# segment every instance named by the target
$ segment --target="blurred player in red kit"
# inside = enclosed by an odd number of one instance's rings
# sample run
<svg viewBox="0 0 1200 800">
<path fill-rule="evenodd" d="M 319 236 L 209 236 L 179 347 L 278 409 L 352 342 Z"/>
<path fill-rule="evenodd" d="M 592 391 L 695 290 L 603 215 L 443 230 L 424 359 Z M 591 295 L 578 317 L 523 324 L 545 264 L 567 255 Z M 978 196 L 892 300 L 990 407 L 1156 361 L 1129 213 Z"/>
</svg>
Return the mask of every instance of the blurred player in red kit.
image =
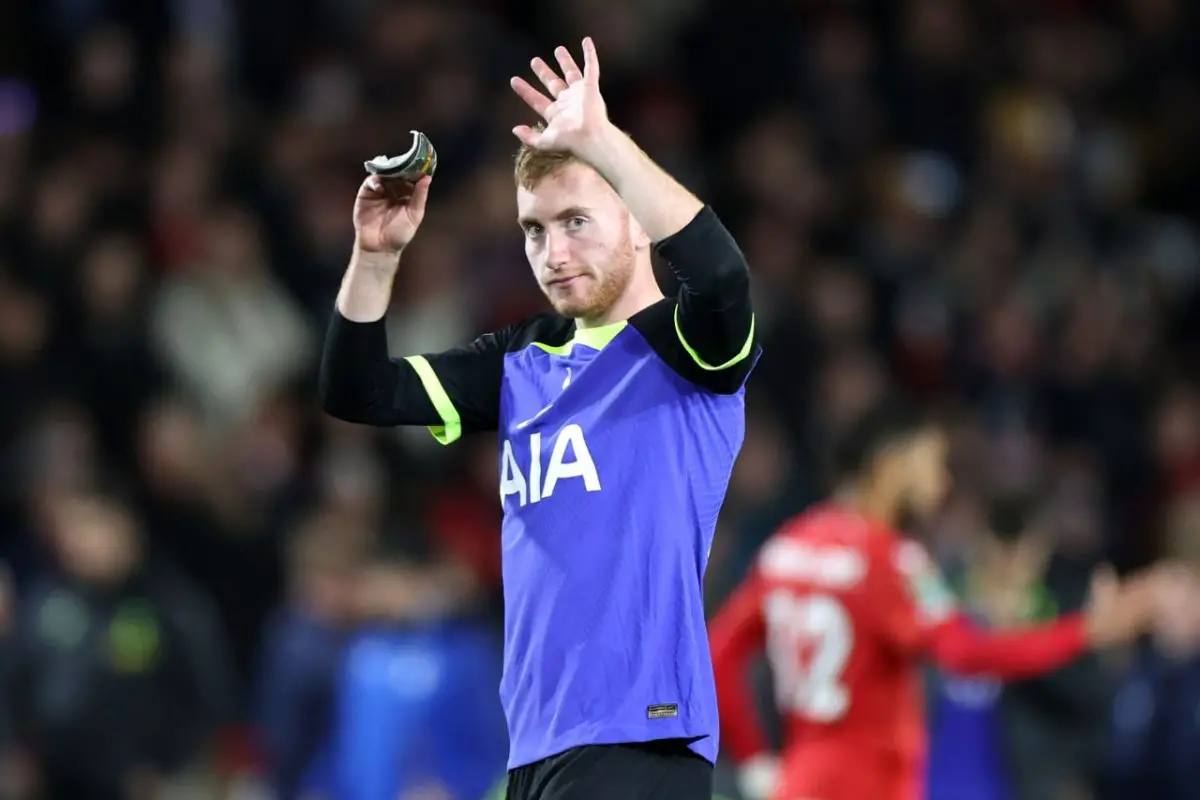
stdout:
<svg viewBox="0 0 1200 800">
<path fill-rule="evenodd" d="M 938 509 L 948 489 L 947 442 L 940 429 L 900 410 L 882 409 L 866 414 L 839 449 L 837 467 L 843 483 L 833 499 L 785 523 L 762 548 L 748 576 L 709 625 L 724 749 L 738 763 L 745 796 L 778 800 L 919 800 L 922 796 L 926 739 L 919 668 L 924 658 L 953 673 L 1017 680 L 1053 671 L 1090 650 L 1133 640 L 1152 625 L 1166 572 L 1149 572 L 1121 583 L 1109 572 L 1096 575 L 1087 610 L 1041 626 L 990 632 L 973 626 L 957 608 L 952 594 L 924 547 L 898 533 L 905 525 Z M 752 660 L 765 651 L 775 682 L 775 700 L 785 721 L 782 759 L 770 754 L 747 673 Z"/>
</svg>

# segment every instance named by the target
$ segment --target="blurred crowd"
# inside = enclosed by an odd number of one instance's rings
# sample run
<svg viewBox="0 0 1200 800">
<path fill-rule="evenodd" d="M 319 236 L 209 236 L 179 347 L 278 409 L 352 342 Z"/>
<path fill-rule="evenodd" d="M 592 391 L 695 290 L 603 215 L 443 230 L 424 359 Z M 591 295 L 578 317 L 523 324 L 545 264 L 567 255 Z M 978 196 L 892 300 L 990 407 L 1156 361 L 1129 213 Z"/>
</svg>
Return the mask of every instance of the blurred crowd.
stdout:
<svg viewBox="0 0 1200 800">
<path fill-rule="evenodd" d="M 541 307 L 515 224 L 511 125 L 529 121 L 506 84 L 534 56 L 590 33 L 603 53 L 609 112 L 660 163 L 711 202 L 737 235 L 753 267 L 764 356 L 748 387 L 748 432 L 709 567 L 713 603 L 735 583 L 770 529 L 826 492 L 829 445 L 861 410 L 901 392 L 939 409 L 954 433 L 956 492 L 925 536 L 981 620 L 997 626 L 1050 617 L 1081 603 L 1090 566 L 1106 559 L 1127 570 L 1164 555 L 1200 562 L 1200 60 L 1198 10 L 1185 0 L 245 0 L 42 0 L 0 5 L 0 605 L 0 779 L 5 797 L 150 798 L 189 785 L 197 798 L 239 791 L 238 776 L 259 775 L 269 797 L 476 799 L 503 771 L 505 744 L 496 695 L 499 558 L 495 444 L 484 436 L 443 450 L 423 431 L 370 431 L 323 418 L 313 400 L 323 328 L 353 239 L 349 213 L 366 158 L 408 147 L 410 127 L 427 131 L 441 155 L 428 217 L 399 277 L 388 328 L 394 354 L 438 351 Z M 1185 800 L 1200 787 L 1200 659 L 1189 636 L 1167 637 L 1009 689 L 932 675 L 933 793 L 939 798 Z M 973 714 L 984 714 L 1007 785 L 995 793 L 946 753 Z"/>
</svg>

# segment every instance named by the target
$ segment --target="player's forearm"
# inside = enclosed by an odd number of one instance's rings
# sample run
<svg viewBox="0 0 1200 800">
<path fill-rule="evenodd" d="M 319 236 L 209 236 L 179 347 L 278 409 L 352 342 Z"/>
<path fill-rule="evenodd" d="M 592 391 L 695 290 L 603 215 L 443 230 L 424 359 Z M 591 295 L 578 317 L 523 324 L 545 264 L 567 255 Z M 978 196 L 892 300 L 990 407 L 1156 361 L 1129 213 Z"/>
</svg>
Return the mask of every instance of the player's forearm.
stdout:
<svg viewBox="0 0 1200 800">
<path fill-rule="evenodd" d="M 1083 619 L 1077 615 L 1069 615 L 1053 623 L 1009 631 L 995 632 L 981 630 L 962 619 L 955 619 L 940 626 L 934 631 L 929 654 L 938 666 L 950 672 L 962 675 L 986 675 L 1001 680 L 1018 680 L 1042 675 L 1067 665 L 1086 653 L 1090 647 Z"/>
<path fill-rule="evenodd" d="M 601 135 L 594 137 L 585 151 L 578 154 L 604 177 L 622 198 L 632 215 L 653 242 L 659 242 L 681 231 L 701 210 L 703 203 L 691 192 L 660 167 L 624 132 L 610 123 Z"/>
<path fill-rule="evenodd" d="M 319 375 L 319 396 L 323 411 L 343 421 L 379 426 L 410 425 L 438 425 L 441 418 L 412 367 L 407 363 L 394 361 L 389 357 L 385 324 L 381 317 L 369 322 L 355 322 L 338 309 L 332 315 L 325 343 Z"/>
<path fill-rule="evenodd" d="M 438 424 L 441 420 L 419 378 L 409 364 L 392 360 L 389 355 L 384 318 L 390 301 L 399 255 L 364 252 L 356 243 L 340 288 L 326 338 L 319 374 L 319 397 L 324 412 L 345 421 L 378 426 Z"/>
<path fill-rule="evenodd" d="M 749 272 L 745 259 L 733 238 L 713 211 L 645 154 L 628 135 L 610 125 L 603 135 L 596 137 L 584 158 L 596 168 L 617 191 L 634 217 L 659 251 L 669 262 L 689 294 L 711 308 L 724 308 L 748 298 Z"/>
<path fill-rule="evenodd" d="M 337 311 L 346 318 L 354 322 L 365 323 L 380 320 L 384 317 L 390 302 L 399 256 L 366 252 L 360 249 L 356 243 L 336 300 Z"/>
</svg>

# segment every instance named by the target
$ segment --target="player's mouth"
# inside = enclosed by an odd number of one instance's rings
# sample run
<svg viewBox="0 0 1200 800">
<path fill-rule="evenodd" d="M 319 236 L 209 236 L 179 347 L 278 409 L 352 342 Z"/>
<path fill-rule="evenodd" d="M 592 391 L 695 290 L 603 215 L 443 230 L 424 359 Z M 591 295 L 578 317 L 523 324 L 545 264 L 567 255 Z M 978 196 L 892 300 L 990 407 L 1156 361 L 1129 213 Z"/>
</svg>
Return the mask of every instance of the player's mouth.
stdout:
<svg viewBox="0 0 1200 800">
<path fill-rule="evenodd" d="M 581 273 L 576 275 L 562 276 L 554 278 L 546 282 L 547 287 L 562 288 L 567 288 L 584 277 Z"/>
</svg>

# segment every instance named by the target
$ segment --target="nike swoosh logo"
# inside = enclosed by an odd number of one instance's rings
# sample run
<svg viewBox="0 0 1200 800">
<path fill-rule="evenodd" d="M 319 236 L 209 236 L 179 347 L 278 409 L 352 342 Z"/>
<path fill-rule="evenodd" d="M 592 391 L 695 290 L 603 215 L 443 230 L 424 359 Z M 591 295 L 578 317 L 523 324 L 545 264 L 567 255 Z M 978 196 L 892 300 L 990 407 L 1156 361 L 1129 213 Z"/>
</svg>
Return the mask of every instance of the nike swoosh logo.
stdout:
<svg viewBox="0 0 1200 800">
<path fill-rule="evenodd" d="M 533 416 L 517 424 L 514 429 L 520 430 L 528 426 L 548 412 L 554 407 L 554 401 L 551 401 Z M 562 386 L 563 391 L 571 384 L 572 378 L 572 372 L 570 366 L 566 370 L 566 377 Z"/>
</svg>

